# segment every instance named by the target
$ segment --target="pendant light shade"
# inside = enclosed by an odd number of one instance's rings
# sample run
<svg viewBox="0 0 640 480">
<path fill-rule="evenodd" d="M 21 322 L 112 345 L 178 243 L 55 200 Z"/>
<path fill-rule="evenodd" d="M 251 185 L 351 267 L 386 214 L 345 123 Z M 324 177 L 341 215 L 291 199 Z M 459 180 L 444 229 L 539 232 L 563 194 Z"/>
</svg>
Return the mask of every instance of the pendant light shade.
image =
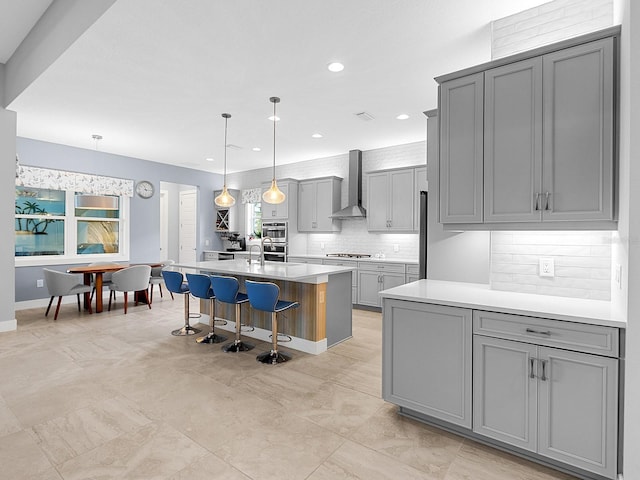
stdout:
<svg viewBox="0 0 640 480">
<path fill-rule="evenodd" d="M 222 207 L 232 207 L 235 203 L 235 198 L 228 192 L 226 184 L 226 167 L 227 145 L 227 125 L 228 119 L 232 116 L 227 113 L 223 113 L 222 116 L 225 120 L 224 150 L 224 180 L 223 189 L 221 193 L 216 197 L 214 201 L 217 206 Z"/>
<path fill-rule="evenodd" d="M 272 97 L 268 100 L 273 103 L 273 176 L 270 188 L 262 194 L 262 198 L 264 202 L 271 204 L 281 204 L 286 198 L 285 194 L 277 186 L 275 170 L 276 160 L 276 104 L 280 102 L 280 97 Z"/>
</svg>

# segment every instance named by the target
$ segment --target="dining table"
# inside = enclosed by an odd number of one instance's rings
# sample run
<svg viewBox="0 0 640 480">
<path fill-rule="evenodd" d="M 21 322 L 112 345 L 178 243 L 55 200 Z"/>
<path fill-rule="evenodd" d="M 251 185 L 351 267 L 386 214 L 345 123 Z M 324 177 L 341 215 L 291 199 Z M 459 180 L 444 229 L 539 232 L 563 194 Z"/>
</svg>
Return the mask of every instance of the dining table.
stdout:
<svg viewBox="0 0 640 480">
<path fill-rule="evenodd" d="M 94 280 L 95 291 L 100 293 L 95 295 L 96 299 L 95 313 L 99 313 L 103 311 L 103 299 L 101 294 L 103 286 L 103 274 L 109 272 L 115 272 L 134 265 L 148 265 L 153 268 L 158 267 L 163 267 L 162 263 L 154 262 L 156 263 L 137 263 L 133 264 L 125 263 L 98 265 L 91 265 L 77 266 L 67 269 L 67 273 L 72 273 L 83 274 L 84 282 L 85 285 L 91 285 L 92 277 Z M 90 303 L 91 296 L 88 292 L 84 294 L 84 306 L 86 310 Z M 145 301 L 144 296 L 140 296 L 139 301 Z"/>
</svg>

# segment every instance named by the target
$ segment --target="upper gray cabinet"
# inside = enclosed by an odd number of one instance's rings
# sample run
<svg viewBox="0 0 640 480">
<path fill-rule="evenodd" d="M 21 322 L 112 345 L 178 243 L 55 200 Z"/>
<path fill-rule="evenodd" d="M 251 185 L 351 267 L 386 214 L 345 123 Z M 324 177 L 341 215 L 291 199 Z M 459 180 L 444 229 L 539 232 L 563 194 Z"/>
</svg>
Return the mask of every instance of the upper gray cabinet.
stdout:
<svg viewBox="0 0 640 480">
<path fill-rule="evenodd" d="M 560 222 L 569 229 L 573 223 L 596 222 L 613 227 L 615 218 L 614 206 L 615 84 L 615 35 L 564 48 L 545 47 L 545 53 L 528 57 L 522 54 L 512 61 L 503 60 L 489 64 L 481 71 L 443 81 L 440 88 L 440 197 L 440 222 L 446 224 L 486 224 L 488 228 L 508 228 L 516 223 L 541 228 L 553 228 L 553 222 Z"/>
<path fill-rule="evenodd" d="M 337 177 L 328 177 L 302 181 L 298 184 L 298 232 L 322 233 L 339 231 L 341 221 L 329 218 L 333 212 L 340 209 L 341 187 L 341 179 Z"/>
<path fill-rule="evenodd" d="M 414 210 L 416 202 L 415 182 L 414 175 L 415 168 L 405 168 L 393 170 L 367 173 L 367 231 L 400 232 L 415 232 L 414 221 Z"/>
</svg>

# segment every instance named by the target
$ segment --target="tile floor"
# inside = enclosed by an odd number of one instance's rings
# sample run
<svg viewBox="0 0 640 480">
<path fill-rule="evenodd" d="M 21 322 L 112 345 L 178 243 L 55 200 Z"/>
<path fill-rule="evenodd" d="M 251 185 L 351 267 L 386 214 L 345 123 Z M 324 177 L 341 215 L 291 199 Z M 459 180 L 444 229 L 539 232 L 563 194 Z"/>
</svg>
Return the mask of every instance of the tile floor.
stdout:
<svg viewBox="0 0 640 480">
<path fill-rule="evenodd" d="M 227 354 L 217 345 L 196 344 L 193 337 L 172 337 L 169 332 L 182 324 L 183 299 L 156 296 L 152 311 L 145 306 L 131 307 L 125 317 L 120 300 L 113 311 L 91 315 L 78 313 L 74 304 L 64 305 L 57 321 L 44 317 L 44 308 L 17 311 L 18 331 L 0 334 L 0 479 L 69 480 L 124 478 L 128 479 L 323 480 L 347 479 L 544 480 L 573 478 L 399 416 L 394 406 L 384 402 L 381 398 L 381 315 L 354 309 L 354 338 L 317 357 L 292 351 L 293 361 L 277 366 L 261 365 L 254 357 L 269 346 L 260 342 L 253 351 Z M 198 301 L 192 300 L 191 311 L 198 311 Z"/>
</svg>

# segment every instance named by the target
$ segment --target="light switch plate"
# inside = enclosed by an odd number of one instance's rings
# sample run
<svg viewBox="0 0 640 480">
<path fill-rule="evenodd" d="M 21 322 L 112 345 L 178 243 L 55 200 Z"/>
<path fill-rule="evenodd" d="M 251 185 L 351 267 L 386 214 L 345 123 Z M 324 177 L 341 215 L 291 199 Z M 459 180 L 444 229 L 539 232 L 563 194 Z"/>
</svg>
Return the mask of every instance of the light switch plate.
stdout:
<svg viewBox="0 0 640 480">
<path fill-rule="evenodd" d="M 541 257 L 539 261 L 539 277 L 555 277 L 554 259 L 549 257 Z"/>
</svg>

